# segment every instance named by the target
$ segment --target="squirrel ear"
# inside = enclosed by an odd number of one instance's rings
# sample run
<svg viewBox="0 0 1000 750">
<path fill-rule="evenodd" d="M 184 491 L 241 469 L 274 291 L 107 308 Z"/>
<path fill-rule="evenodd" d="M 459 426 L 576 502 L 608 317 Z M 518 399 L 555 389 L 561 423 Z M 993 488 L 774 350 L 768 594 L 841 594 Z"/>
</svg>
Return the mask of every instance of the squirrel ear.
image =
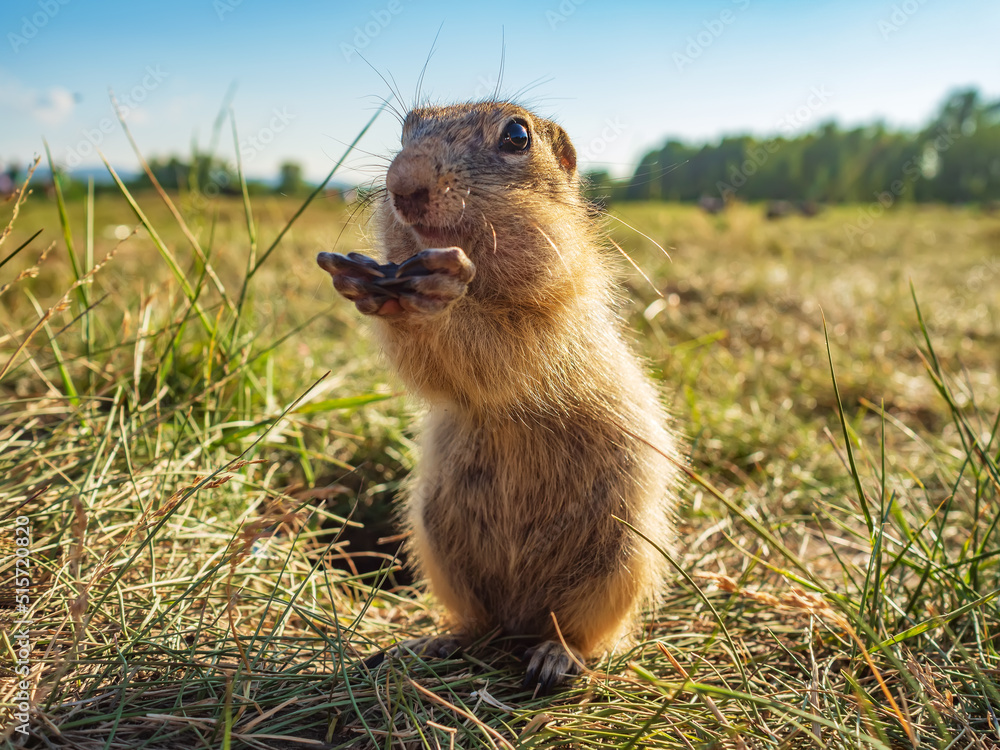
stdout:
<svg viewBox="0 0 1000 750">
<path fill-rule="evenodd" d="M 571 176 L 575 174 L 577 166 L 577 158 L 576 151 L 565 131 L 558 125 L 550 122 L 550 134 L 552 150 L 561 167 Z"/>
</svg>

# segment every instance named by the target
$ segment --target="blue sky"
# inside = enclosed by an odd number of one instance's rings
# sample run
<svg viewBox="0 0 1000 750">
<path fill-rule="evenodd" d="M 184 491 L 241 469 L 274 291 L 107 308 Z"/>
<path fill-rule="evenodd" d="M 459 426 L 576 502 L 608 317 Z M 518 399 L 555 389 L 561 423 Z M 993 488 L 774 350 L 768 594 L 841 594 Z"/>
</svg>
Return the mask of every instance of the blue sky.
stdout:
<svg viewBox="0 0 1000 750">
<path fill-rule="evenodd" d="M 133 169 L 136 163 L 118 125 L 111 126 L 110 87 L 129 108 L 128 123 L 146 155 L 189 154 L 193 138 L 204 147 L 227 89 L 235 82 L 234 110 L 247 172 L 267 176 L 286 158 L 301 162 L 312 179 L 323 176 L 389 91 L 375 70 L 395 80 L 408 106 L 435 35 L 441 32 L 422 87 L 425 97 L 442 103 L 492 94 L 505 47 L 503 92 L 529 91 L 522 98 L 566 127 L 581 153 L 583 168 L 602 166 L 626 175 L 644 152 L 670 136 L 701 140 L 737 132 L 771 133 L 812 127 L 831 118 L 850 125 L 880 118 L 893 125 L 915 126 L 927 119 L 951 88 L 976 85 L 990 98 L 1000 98 L 1000 4 L 993 0 L 845 0 L 841 2 L 792 2 L 780 0 L 717 0 L 697 3 L 584 0 L 549 0 L 536 4 L 397 0 L 265 3 L 261 0 L 175 0 L 169 3 L 71 0 L 3 0 L 0 10 L 0 163 L 28 161 L 47 137 L 57 163 L 96 165 L 95 144 L 119 167 Z M 398 123 L 385 115 L 365 138 L 345 177 L 363 180 L 398 143 Z M 236 150 L 227 127 L 218 149 L 231 160 Z"/>
</svg>

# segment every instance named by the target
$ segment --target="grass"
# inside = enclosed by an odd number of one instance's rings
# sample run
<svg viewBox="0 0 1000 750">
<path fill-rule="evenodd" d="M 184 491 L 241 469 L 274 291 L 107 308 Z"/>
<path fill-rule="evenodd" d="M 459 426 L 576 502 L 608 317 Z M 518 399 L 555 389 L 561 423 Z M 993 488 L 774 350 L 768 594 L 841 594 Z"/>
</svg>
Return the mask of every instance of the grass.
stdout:
<svg viewBox="0 0 1000 750">
<path fill-rule="evenodd" d="M 0 563 L 0 737 L 12 746 L 92 748 L 249 747 L 1000 748 L 998 486 L 1000 219 L 971 208 L 901 207 L 881 217 L 855 245 L 845 231 L 858 208 L 831 208 L 817 218 L 765 222 L 760 207 L 738 206 L 719 218 L 677 205 L 614 206 L 609 228 L 663 295 L 627 267 L 624 315 L 691 444 L 691 481 L 680 517 L 679 572 L 657 610 L 646 613 L 638 641 L 597 662 L 580 683 L 552 698 L 537 698 L 520 688 L 518 664 L 489 641 L 447 661 L 394 660 L 369 672 L 357 660 L 388 643 L 442 627 L 441 612 L 393 566 L 390 515 L 394 492 L 414 461 L 410 429 L 413 407 L 381 365 L 352 307 L 338 299 L 313 261 L 316 251 L 366 246 L 352 208 L 319 195 L 308 207 L 281 197 L 199 200 L 150 192 L 69 203 L 39 195 L 5 208 L 13 227 L 0 246 L 0 541 L 6 554 Z M 30 527 L 30 605 L 17 611 L 13 580 L 16 519 Z M 17 669 L 26 663 L 32 707 L 25 736 L 16 717 Z M 19 663 L 21 620 L 29 622 L 30 653 Z M 669 248 L 671 262 L 643 234 Z"/>
</svg>

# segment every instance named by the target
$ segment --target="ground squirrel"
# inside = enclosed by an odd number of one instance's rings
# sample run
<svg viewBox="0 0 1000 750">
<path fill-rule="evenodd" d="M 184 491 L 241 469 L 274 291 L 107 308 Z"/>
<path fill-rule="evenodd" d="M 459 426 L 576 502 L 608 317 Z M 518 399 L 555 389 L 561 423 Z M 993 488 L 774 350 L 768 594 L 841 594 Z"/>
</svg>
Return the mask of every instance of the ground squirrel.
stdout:
<svg viewBox="0 0 1000 750">
<path fill-rule="evenodd" d="M 409 556 L 453 618 L 455 636 L 470 638 L 495 629 L 531 643 L 525 682 L 546 689 L 578 671 L 580 662 L 626 633 L 639 605 L 657 592 L 666 563 L 661 554 L 621 522 L 625 521 L 660 546 L 669 546 L 677 485 L 677 445 L 655 388 L 623 338 L 617 316 L 613 267 L 581 190 L 574 147 L 561 127 L 505 100 L 416 108 L 404 118 L 401 148 L 390 165 L 372 217 L 381 263 L 358 254 L 319 253 L 318 263 L 332 275 L 336 289 L 374 319 L 379 342 L 404 381 L 428 406 L 419 435 L 420 459 L 406 492 L 405 516 L 411 533 Z"/>
</svg>

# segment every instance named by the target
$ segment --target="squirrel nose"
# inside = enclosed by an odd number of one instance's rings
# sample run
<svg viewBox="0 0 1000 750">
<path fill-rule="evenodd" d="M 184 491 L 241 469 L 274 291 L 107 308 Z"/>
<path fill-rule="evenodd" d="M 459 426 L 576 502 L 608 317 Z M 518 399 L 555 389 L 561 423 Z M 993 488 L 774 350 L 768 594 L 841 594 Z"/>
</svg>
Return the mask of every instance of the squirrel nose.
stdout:
<svg viewBox="0 0 1000 750">
<path fill-rule="evenodd" d="M 393 192 L 393 201 L 397 210 L 407 221 L 416 222 L 420 220 L 426 213 L 429 202 L 429 191 L 425 187 L 406 195 Z"/>
<path fill-rule="evenodd" d="M 417 221 L 425 215 L 430 202 L 430 194 L 429 187 L 436 181 L 436 168 L 433 160 L 426 155 L 404 151 L 394 159 L 387 172 L 386 179 L 386 187 L 392 195 L 394 205 L 398 212 L 408 221 Z"/>
</svg>

